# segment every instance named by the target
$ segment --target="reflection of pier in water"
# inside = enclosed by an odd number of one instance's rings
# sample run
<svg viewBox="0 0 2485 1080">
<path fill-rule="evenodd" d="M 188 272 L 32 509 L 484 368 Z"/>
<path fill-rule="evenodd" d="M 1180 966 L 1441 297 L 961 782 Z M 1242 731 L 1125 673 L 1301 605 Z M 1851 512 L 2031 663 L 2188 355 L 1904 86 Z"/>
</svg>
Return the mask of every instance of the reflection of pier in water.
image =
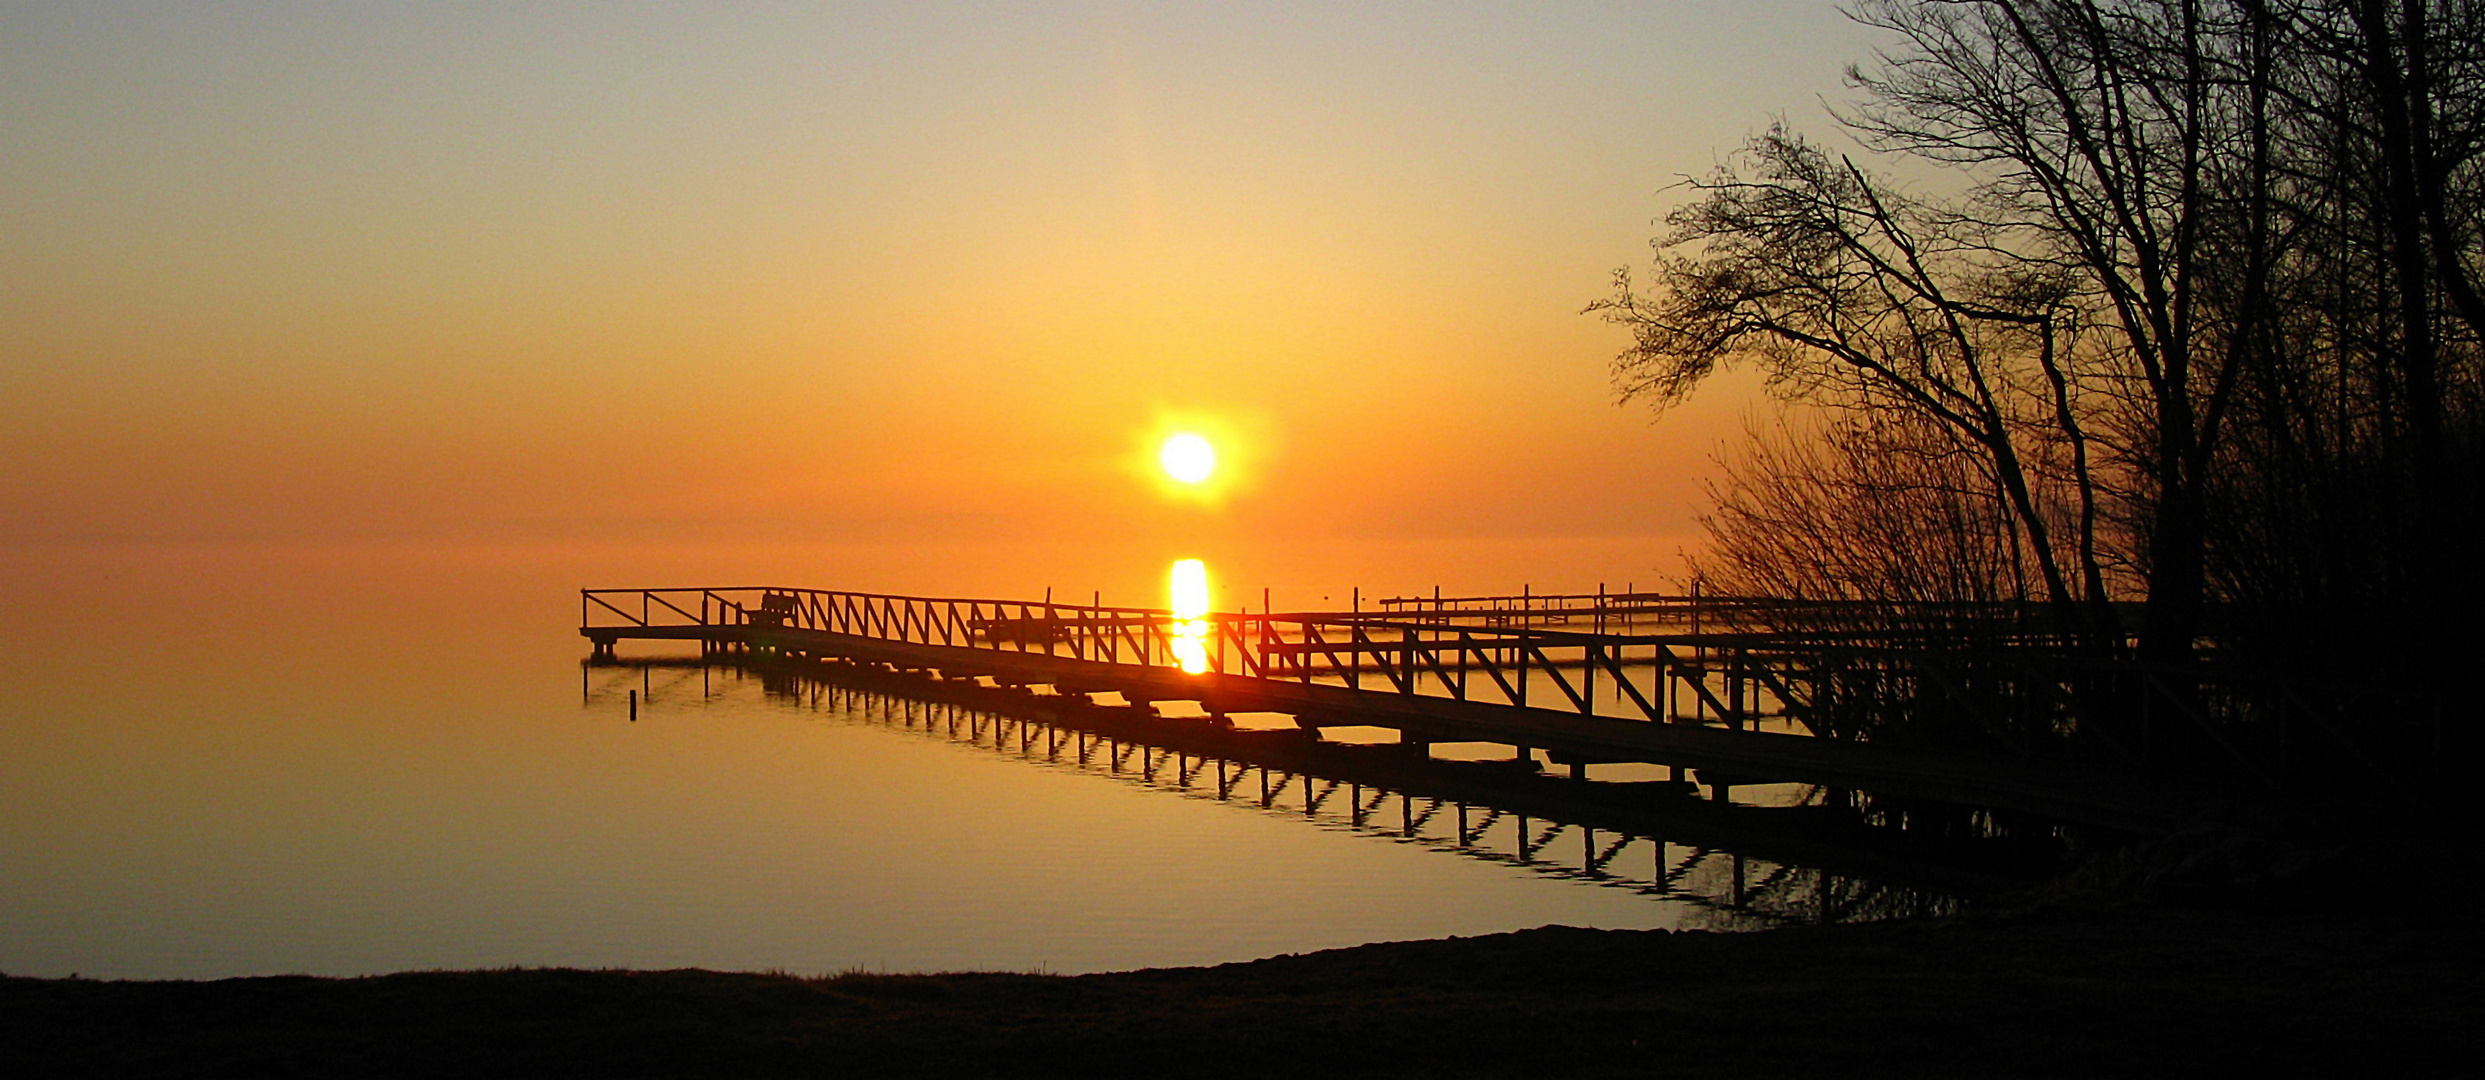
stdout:
<svg viewBox="0 0 2485 1080">
<path fill-rule="evenodd" d="M 1440 760 L 1397 745 L 1329 742 L 1308 731 L 1239 729 L 1203 718 L 1160 717 L 1152 710 L 865 665 L 796 661 L 730 667 L 662 660 L 636 663 L 639 687 L 673 692 L 652 682 L 651 671 L 675 667 L 677 688 L 697 666 L 701 696 L 715 672 L 756 673 L 772 699 L 1054 767 L 1111 777 L 1165 792 L 1297 817 L 1317 825 L 1522 867 L 1538 873 L 1690 904 L 1713 927 L 1872 919 L 1949 910 L 1959 895 L 1986 889 L 2051 857 L 2040 845 L 1965 842 L 1867 826 L 1852 810 L 1823 806 L 1755 807 L 1704 802 L 1677 783 L 1585 781 L 1539 774 L 1532 762 Z"/>
</svg>

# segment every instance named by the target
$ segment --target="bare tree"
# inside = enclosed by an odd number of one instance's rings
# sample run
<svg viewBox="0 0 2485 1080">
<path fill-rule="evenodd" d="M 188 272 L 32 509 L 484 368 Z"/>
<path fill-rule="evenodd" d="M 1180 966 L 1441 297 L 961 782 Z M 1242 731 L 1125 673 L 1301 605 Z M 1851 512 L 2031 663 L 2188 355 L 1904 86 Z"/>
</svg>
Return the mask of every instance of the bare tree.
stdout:
<svg viewBox="0 0 2485 1080">
<path fill-rule="evenodd" d="M 2012 231 L 1951 208 L 1902 195 L 1847 159 L 1834 157 L 1781 128 L 1756 139 L 1734 163 L 1690 184 L 1703 197 L 1669 217 L 1654 292 L 1637 293 L 1627 271 L 1617 273 L 1614 295 L 1589 308 L 1633 330 L 1635 344 L 1615 362 L 1619 392 L 1663 405 L 1687 396 L 1704 377 L 1726 363 L 1749 361 L 1766 365 L 1774 388 L 1790 396 L 1861 412 L 1884 411 L 1910 430 L 1932 431 L 1975 458 L 1975 472 L 1999 503 L 2010 539 L 2042 585 L 2039 594 L 2063 625 L 2095 635 L 2106 631 L 2102 562 L 2096 539 L 2097 498 L 2077 388 L 2063 366 L 2079 337 L 2068 281 L 2058 268 L 2014 251 Z M 2044 466 L 2066 447 L 2075 532 L 2065 540 Z"/>
<path fill-rule="evenodd" d="M 1710 322 L 1708 337 L 1680 334 L 1683 297 L 1718 296 L 1717 283 L 1748 275 L 1756 237 L 1786 233 L 1781 223 L 1741 212 L 1749 182 L 1730 178 L 1705 184 L 1703 203 L 1677 216 L 1669 246 L 1702 245 L 1664 265 L 1663 301 L 1609 300 L 1601 309 L 1643 332 L 1617 363 L 1628 389 L 1682 390 L 1725 357 L 1763 358 L 1784 367 L 1792 350 L 1841 363 L 1985 449 L 2045 580 L 2047 594 L 2073 624 L 2106 626 L 2101 522 L 2114 516 L 2135 526 L 2147 585 L 2141 651 L 2166 660 L 2188 656 L 2201 632 L 2206 589 L 2204 478 L 2214 464 L 2243 363 L 2269 331 L 2269 272 L 2281 246 L 2270 225 L 2271 16 L 2257 3 L 2210 4 L 2195 0 L 1860 0 L 1852 15 L 1897 37 L 1875 66 L 1849 73 L 1866 98 L 1840 121 L 1871 149 L 1954 167 L 1973 184 L 1957 207 L 1904 206 L 1851 162 L 1768 166 L 1759 183 L 1840 208 L 1808 219 L 1871 270 L 1871 287 L 1826 291 L 1812 322 L 1826 328 L 1886 327 L 1901 308 L 1910 312 L 1880 349 L 1751 314 L 1777 301 L 1767 288 L 1738 296 L 1738 316 Z M 2038 442 L 2067 448 L 2079 535 L 2070 545 L 2053 536 L 2027 476 L 2025 445 Z M 1930 344 L 1945 358 L 1938 366 L 1858 362 L 1873 354 Z M 2051 409 L 2014 408 L 2004 388 L 2025 370 Z M 1760 162 L 1792 162 L 1801 144 L 1775 132 L 1754 148 Z"/>
<path fill-rule="evenodd" d="M 2480 352 L 2485 316 L 2475 277 L 2485 235 L 2485 7 L 2473 2 L 2316 0 L 2275 7 L 2271 14 L 2273 213 L 2281 245 L 2269 292 L 2273 333 L 2260 338 L 2243 368 L 2234 432 L 2211 482 L 2210 572 L 2213 585 L 2248 613 L 2236 638 L 2274 661 L 2315 651 L 2299 628 L 2308 622 L 2336 629 L 2324 648 L 2335 663 L 2343 646 L 2412 675 L 2439 666 L 2459 649 L 2445 624 L 2479 600 L 2480 574 L 2466 554 L 2485 515 L 2479 488 Z"/>
<path fill-rule="evenodd" d="M 1696 570 L 1725 593 L 1842 602 L 1859 626 L 1928 629 L 1956 627 L 1945 601 L 2020 609 L 2034 596 L 2024 547 L 2010 507 L 1984 470 L 1985 457 L 1944 429 L 1924 423 L 1905 411 L 1848 411 L 1748 428 L 1744 449 L 1709 490 L 1713 509 L 1702 519 L 1712 541 Z"/>
<path fill-rule="evenodd" d="M 2485 750 L 2473 727 L 2440 721 L 2470 695 L 2457 681 L 2474 635 L 2457 623 L 2485 604 L 2485 561 L 2471 556 L 2485 517 L 2485 0 L 1855 0 L 1850 13 L 1895 42 L 1849 76 L 1863 98 L 1837 118 L 1863 149 L 1835 155 L 1780 126 L 1755 139 L 1715 173 L 1686 182 L 1693 200 L 1669 216 L 1645 292 L 1625 273 L 1592 309 L 1633 333 L 1613 367 L 1618 394 L 1667 406 L 1728 364 L 1762 367 L 1774 392 L 1813 407 L 1814 426 L 1760 434 L 1712 493 L 1710 565 L 1744 589 L 1869 602 L 2034 599 L 2091 648 L 2125 642 L 2112 600 L 2144 599 L 2136 652 L 2148 661 L 2191 661 L 2204 643 L 2273 671 L 2360 676 L 2345 728 L 2411 762 L 2467 761 Z M 2215 676 L 2149 667 L 2145 682 L 2185 699 L 2185 714 L 2260 731 L 2282 706 L 2248 704 Z M 2105 741 L 2150 690 L 2103 676 L 2068 688 Z M 1950 178 L 1949 195 L 1915 195 L 1881 178 L 1894 160 Z M 1875 730 L 1898 737 L 1942 710 L 1931 699 L 1907 699 Z M 2195 760 L 2221 760 L 2205 734 Z"/>
</svg>

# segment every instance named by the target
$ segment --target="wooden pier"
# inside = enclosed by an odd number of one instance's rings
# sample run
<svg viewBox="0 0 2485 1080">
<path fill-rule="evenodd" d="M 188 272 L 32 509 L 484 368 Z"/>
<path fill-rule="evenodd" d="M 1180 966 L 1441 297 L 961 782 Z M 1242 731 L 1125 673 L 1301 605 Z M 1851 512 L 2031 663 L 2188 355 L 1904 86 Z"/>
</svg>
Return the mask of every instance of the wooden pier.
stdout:
<svg viewBox="0 0 2485 1080">
<path fill-rule="evenodd" d="M 1306 729 L 1363 725 L 1396 730 L 1403 743 L 1496 742 L 1577 766 L 1636 761 L 1693 770 L 1719 794 L 1733 783 L 1798 782 L 2009 811 L 2133 831 L 2163 830 L 2195 812 L 2204 787 L 2134 768 L 2001 751 L 1984 755 L 1932 752 L 1841 727 L 1839 706 L 1876 687 L 1946 694 L 1957 707 L 2030 711 L 2044 703 L 2052 716 L 1999 716 L 1989 733 L 2001 739 L 2017 724 L 2061 727 L 2078 699 L 2063 688 L 2101 678 L 2093 667 L 2032 649 L 2010 660 L 2010 699 L 1980 689 L 1992 675 L 1944 669 L 1950 658 L 1899 643 L 1751 628 L 1752 601 L 1693 602 L 1636 595 L 1528 598 L 1522 603 L 1397 600 L 1374 612 L 1220 612 L 1184 621 L 1161 609 L 1024 601 L 916 597 L 779 587 L 581 590 L 581 632 L 603 659 L 623 640 L 698 641 L 706 648 L 858 662 L 1080 695 L 1117 693 L 1130 702 L 1193 701 L 1212 716 L 1281 712 Z M 2110 671 L 2137 688 L 2145 725 L 2153 672 Z M 2163 727 L 2204 722 L 2170 706 Z M 2307 706 L 2296 726 L 2308 730 L 2322 718 Z M 1195 672 L 1183 669 L 1185 632 Z"/>
</svg>

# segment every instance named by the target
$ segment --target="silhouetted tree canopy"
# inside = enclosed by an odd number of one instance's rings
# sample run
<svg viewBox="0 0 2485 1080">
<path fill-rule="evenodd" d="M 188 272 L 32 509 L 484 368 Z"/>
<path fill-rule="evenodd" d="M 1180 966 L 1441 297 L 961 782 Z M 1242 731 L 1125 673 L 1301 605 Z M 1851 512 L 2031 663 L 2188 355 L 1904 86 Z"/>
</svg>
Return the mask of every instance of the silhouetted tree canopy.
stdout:
<svg viewBox="0 0 2485 1080">
<path fill-rule="evenodd" d="M 1590 307 L 1634 334 L 1613 367 L 1618 393 L 1663 407 L 1725 365 L 1759 365 L 1779 395 L 1816 407 L 1817 428 L 1759 437 L 1716 494 L 1714 562 L 1738 586 L 1891 601 L 2029 599 L 2094 649 L 2126 640 L 2108 601 L 2142 600 L 2141 655 L 2183 660 L 2205 645 L 2285 663 L 2355 651 L 2403 673 L 2436 670 L 2463 636 L 2438 633 L 2480 596 L 2473 560 L 2485 442 L 2485 305 L 2476 280 L 2485 249 L 2485 4 L 2459 0 L 1858 0 L 1849 16 L 1888 32 L 1891 44 L 1848 74 L 1860 98 L 1836 118 L 1863 153 L 1838 154 L 1779 126 L 1757 137 L 1717 172 L 1685 182 L 1694 198 L 1667 218 L 1651 279 L 1618 274 L 1612 296 Z M 1901 161 L 1955 178 L 1943 196 L 1922 195 L 1885 178 Z"/>
</svg>

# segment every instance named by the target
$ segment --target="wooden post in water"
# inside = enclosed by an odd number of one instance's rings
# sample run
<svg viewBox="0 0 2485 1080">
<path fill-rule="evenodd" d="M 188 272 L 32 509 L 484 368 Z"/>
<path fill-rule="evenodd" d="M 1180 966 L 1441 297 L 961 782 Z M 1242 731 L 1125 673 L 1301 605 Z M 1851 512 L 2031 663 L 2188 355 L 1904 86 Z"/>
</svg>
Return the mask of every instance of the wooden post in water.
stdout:
<svg viewBox="0 0 2485 1080">
<path fill-rule="evenodd" d="M 1525 629 L 1523 625 L 1514 650 L 1516 654 L 1516 679 L 1514 684 L 1517 699 L 1513 704 L 1524 708 L 1527 703 L 1529 648 Z"/>
<path fill-rule="evenodd" d="M 1359 619 L 1349 623 L 1350 668 L 1349 683 L 1352 688 L 1360 689 L 1360 648 L 1364 637 Z M 1360 611 L 1360 587 L 1353 588 L 1352 603 L 1352 611 L 1359 615 Z"/>
<path fill-rule="evenodd" d="M 1594 692 L 1596 668 L 1602 652 L 1600 645 L 1591 643 L 1582 647 L 1583 670 L 1581 699 L 1583 715 L 1594 715 Z"/>
</svg>

